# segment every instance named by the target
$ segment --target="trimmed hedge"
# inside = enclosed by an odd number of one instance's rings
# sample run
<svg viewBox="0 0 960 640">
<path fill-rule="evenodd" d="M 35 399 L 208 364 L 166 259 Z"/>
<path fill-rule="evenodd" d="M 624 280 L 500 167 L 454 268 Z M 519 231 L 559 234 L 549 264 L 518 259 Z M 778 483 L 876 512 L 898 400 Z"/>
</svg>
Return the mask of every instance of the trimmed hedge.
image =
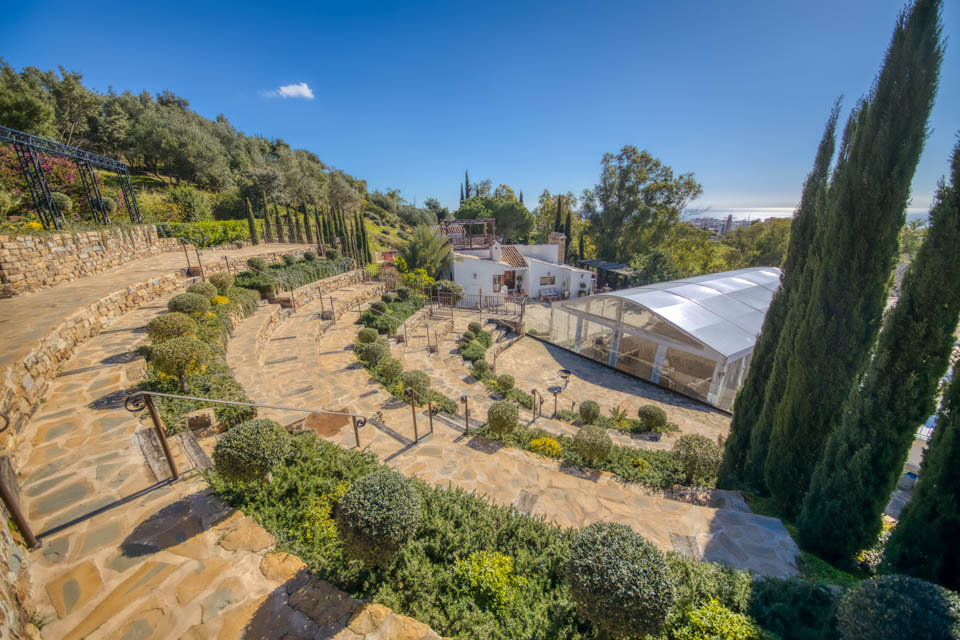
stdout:
<svg viewBox="0 0 960 640">
<path fill-rule="evenodd" d="M 361 345 L 370 344 L 376 342 L 379 335 L 376 330 L 368 328 L 363 328 L 358 331 L 356 338 L 356 343 Z"/>
<path fill-rule="evenodd" d="M 397 383 L 403 373 L 403 367 L 401 362 L 394 358 L 389 357 L 384 359 L 376 366 L 376 373 L 387 385 L 392 385 Z"/>
<path fill-rule="evenodd" d="M 359 480 L 346 492 L 337 511 L 336 525 L 346 554 L 370 566 L 382 566 L 388 564 L 408 541 L 415 535 L 422 517 L 422 506 L 418 495 L 406 477 L 386 468 L 382 468 Z"/>
<path fill-rule="evenodd" d="M 651 543 L 626 525 L 608 522 L 596 522 L 577 532 L 570 546 L 570 556 L 566 566 L 566 576 L 571 598 L 582 616 L 612 635 L 632 637 L 658 633 L 675 603 L 675 595 L 668 568 L 662 553 Z"/>
<path fill-rule="evenodd" d="M 662 432 L 666 430 L 668 426 L 668 418 L 666 412 L 660 407 L 653 405 L 644 405 L 638 408 L 638 417 L 644 429 L 649 432 Z"/>
<path fill-rule="evenodd" d="M 246 482 L 264 479 L 276 465 L 280 464 L 290 452 L 290 436 L 277 422 L 266 419 L 254 419 L 242 423 L 231 429 L 220 438 L 213 451 L 213 459 L 217 473 L 226 479 Z"/>
<path fill-rule="evenodd" d="M 246 220 L 223 220 L 218 221 L 176 222 L 158 224 L 157 228 L 159 237 L 171 237 L 180 238 L 202 249 L 207 247 L 248 240 L 250 237 L 249 226 Z"/>
<path fill-rule="evenodd" d="M 170 312 L 178 312 L 193 316 L 199 316 L 209 311 L 211 306 L 210 300 L 206 297 L 197 293 L 182 293 L 171 298 L 168 302 L 167 307 Z"/>
<path fill-rule="evenodd" d="M 181 382 L 181 387 L 185 384 L 187 376 L 204 373 L 214 355 L 208 344 L 194 337 L 175 337 L 153 346 L 150 351 L 150 364 L 163 374 Z"/>
<path fill-rule="evenodd" d="M 175 338 L 197 336 L 198 326 L 195 320 L 186 314 L 178 312 L 169 312 L 160 315 L 150 321 L 147 325 L 146 329 L 148 337 L 154 345 Z"/>
<path fill-rule="evenodd" d="M 235 283 L 235 279 L 232 274 L 225 272 L 218 272 L 211 275 L 207 278 L 208 282 L 214 286 L 221 295 L 224 295 Z"/>
<path fill-rule="evenodd" d="M 425 373 L 421 371 L 408 371 L 403 373 L 400 377 L 401 382 L 404 389 L 413 389 L 417 396 L 415 399 L 418 404 L 423 400 L 426 400 L 427 395 L 430 390 L 431 382 L 429 376 Z"/>
<path fill-rule="evenodd" d="M 389 356 L 389 349 L 384 345 L 377 342 L 366 344 L 361 348 L 359 356 L 360 360 L 368 366 L 372 367 L 376 367 L 378 363 Z"/>
<path fill-rule="evenodd" d="M 515 380 L 513 376 L 508 374 L 503 374 L 498 377 L 496 381 L 499 388 L 502 393 L 505 394 L 509 393 L 515 386 Z"/>
<path fill-rule="evenodd" d="M 201 295 L 209 300 L 218 295 L 218 290 L 214 285 L 208 282 L 199 281 L 190 285 L 186 290 L 187 293 L 193 293 Z"/>
</svg>

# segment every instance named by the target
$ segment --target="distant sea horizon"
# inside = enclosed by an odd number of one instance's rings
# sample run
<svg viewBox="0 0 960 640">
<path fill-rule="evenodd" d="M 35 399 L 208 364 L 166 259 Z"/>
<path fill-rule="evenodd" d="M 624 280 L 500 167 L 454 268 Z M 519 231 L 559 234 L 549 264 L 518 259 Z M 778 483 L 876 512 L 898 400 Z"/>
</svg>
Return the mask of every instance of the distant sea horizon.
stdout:
<svg viewBox="0 0 960 640">
<path fill-rule="evenodd" d="M 724 219 L 730 216 L 737 220 L 749 219 L 754 220 L 762 220 L 772 217 L 791 217 L 796 207 L 752 207 L 730 208 L 718 208 L 708 207 L 706 208 L 691 208 L 685 209 L 682 216 L 683 220 L 702 217 Z M 929 213 L 928 208 L 916 207 L 907 207 L 907 221 L 926 220 Z"/>
</svg>

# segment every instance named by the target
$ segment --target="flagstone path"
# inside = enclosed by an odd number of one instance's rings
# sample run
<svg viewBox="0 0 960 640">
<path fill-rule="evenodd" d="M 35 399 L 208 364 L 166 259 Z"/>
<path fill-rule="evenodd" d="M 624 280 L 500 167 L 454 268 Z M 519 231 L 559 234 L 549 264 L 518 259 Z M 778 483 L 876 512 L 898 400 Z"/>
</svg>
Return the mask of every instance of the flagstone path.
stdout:
<svg viewBox="0 0 960 640">
<path fill-rule="evenodd" d="M 164 298 L 125 315 L 105 331 L 82 345 L 53 384 L 38 414 L 25 426 L 24 443 L 17 455 L 23 510 L 44 545 L 31 553 L 31 607 L 44 622 L 42 637 L 53 639 L 106 638 L 133 640 L 180 638 L 191 640 L 336 638 L 340 640 L 383 639 L 439 639 L 429 627 L 377 605 L 364 604 L 306 573 L 298 558 L 274 551 L 275 540 L 251 518 L 233 510 L 214 495 L 174 439 L 170 439 L 182 479 L 157 481 L 148 469 L 133 431 L 147 427 L 141 416 L 123 409 L 123 396 L 141 378 L 144 362 L 134 351 L 143 340 L 145 323 L 163 310 Z"/>
<path fill-rule="evenodd" d="M 267 309 L 239 328 L 228 349 L 228 360 L 248 394 L 257 402 L 312 408 L 344 410 L 372 418 L 359 431 L 360 446 L 375 451 L 383 461 L 402 472 L 436 485 L 458 487 L 483 494 L 501 504 L 513 504 L 525 512 L 540 514 L 561 525 L 582 526 L 599 519 L 627 523 L 661 547 L 766 575 L 783 576 L 795 574 L 797 547 L 780 521 L 738 509 L 713 509 L 666 499 L 640 486 L 621 484 L 610 474 L 567 469 L 555 461 L 464 434 L 462 409 L 459 418 L 434 417 L 431 435 L 425 410 L 417 412 L 418 441 L 414 442 L 414 423 L 410 407 L 390 397 L 356 361 L 351 348 L 358 327 L 346 317 L 317 336 L 319 306 L 309 305 L 276 327 L 266 343 L 262 364 L 258 369 L 252 352 Z M 458 329 L 442 344 L 439 355 L 391 343 L 391 354 L 403 361 L 406 369 L 420 370 L 430 375 L 433 387 L 451 398 L 468 395 L 472 417 L 481 422 L 491 401 L 482 386 L 468 382 L 467 370 L 452 357 L 453 340 L 476 315 L 457 314 Z M 546 361 L 516 357 L 524 352 L 515 345 L 498 358 L 499 373 L 516 368 L 553 371 Z M 346 419 L 339 424 L 318 430 L 323 436 L 348 448 L 356 444 L 352 428 Z M 672 419 L 694 422 L 699 408 L 673 407 Z M 555 430 L 571 430 L 575 427 L 539 418 L 536 425 Z M 301 416 L 277 411 L 271 416 L 287 424 Z"/>
</svg>

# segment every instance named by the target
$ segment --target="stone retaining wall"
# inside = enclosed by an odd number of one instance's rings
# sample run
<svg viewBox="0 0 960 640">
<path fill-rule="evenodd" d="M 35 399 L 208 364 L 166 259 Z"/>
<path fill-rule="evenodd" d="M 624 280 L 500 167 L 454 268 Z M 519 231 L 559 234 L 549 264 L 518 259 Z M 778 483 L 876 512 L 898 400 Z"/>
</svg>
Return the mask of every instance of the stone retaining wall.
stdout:
<svg viewBox="0 0 960 640">
<path fill-rule="evenodd" d="M 29 622 L 24 606 L 27 601 L 29 590 L 28 556 L 21 540 L 16 540 L 11 532 L 13 528 L 5 525 L 10 516 L 0 502 L 0 513 L 4 526 L 0 527 L 0 591 L 0 640 L 31 639 L 40 639 L 39 631 Z"/>
<path fill-rule="evenodd" d="M 359 283 L 363 281 L 363 272 L 360 268 L 349 271 L 314 282 L 295 289 L 284 297 L 292 296 L 297 307 L 303 306 L 330 292 L 352 283 Z"/>
<path fill-rule="evenodd" d="M 12 297 L 74 280 L 148 256 L 180 250 L 179 240 L 172 238 L 159 238 L 155 226 L 143 225 L 105 228 L 99 231 L 36 235 L 0 235 L 0 298 Z"/>
<path fill-rule="evenodd" d="M 51 380 L 57 377 L 60 365 L 72 356 L 77 346 L 99 333 L 102 328 L 125 313 L 145 303 L 181 287 L 184 281 L 179 274 L 170 274 L 130 286 L 108 295 L 89 305 L 77 308 L 36 343 L 25 358 L 8 366 L 0 383 L 0 412 L 7 415 L 11 424 L 0 436 L 0 452 L 15 445 L 16 436 L 36 409 Z"/>
</svg>

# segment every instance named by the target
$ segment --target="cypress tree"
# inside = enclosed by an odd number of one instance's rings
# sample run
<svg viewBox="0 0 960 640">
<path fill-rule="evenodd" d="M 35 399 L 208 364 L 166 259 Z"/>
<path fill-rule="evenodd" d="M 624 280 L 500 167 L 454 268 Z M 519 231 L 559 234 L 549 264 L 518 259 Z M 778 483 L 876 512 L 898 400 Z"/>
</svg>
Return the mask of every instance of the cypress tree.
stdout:
<svg viewBox="0 0 960 640">
<path fill-rule="evenodd" d="M 460 188 L 460 196 L 459 200 L 461 204 L 462 203 L 464 199 L 464 193 L 463 186 L 461 183 Z"/>
<path fill-rule="evenodd" d="M 519 200 L 520 204 L 523 204 L 523 194 L 522 190 L 520 190 L 519 195 Z"/>
<path fill-rule="evenodd" d="M 283 218 L 281 216 L 279 208 L 275 200 L 274 199 L 273 204 L 277 229 L 278 241 L 284 243 L 289 241 L 288 239 L 287 232 L 284 228 Z"/>
<path fill-rule="evenodd" d="M 584 247 L 584 234 L 582 228 L 578 238 L 578 257 L 581 261 L 585 258 Z"/>
<path fill-rule="evenodd" d="M 744 468 L 752 438 L 760 461 L 756 468 L 762 468 L 762 461 L 766 455 L 766 444 L 769 438 L 769 429 L 760 434 L 761 424 L 759 419 L 786 317 L 791 304 L 798 304 L 796 297 L 816 230 L 818 213 L 825 197 L 831 159 L 834 153 L 836 126 L 839 113 L 838 100 L 827 120 L 823 136 L 819 144 L 812 169 L 803 185 L 800 201 L 792 220 L 788 245 L 782 268 L 781 285 L 773 297 L 766 313 L 761 333 L 756 342 L 747 376 L 735 400 L 729 436 L 724 445 L 724 456 L 721 476 L 726 484 L 734 484 L 744 476 Z"/>
<path fill-rule="evenodd" d="M 897 573 L 904 573 L 935 582 L 954 590 L 960 589 L 960 547 L 956 544 L 960 537 L 960 471 L 960 400 L 960 371 L 956 371 L 954 378 L 947 388 L 936 428 L 925 452 L 912 498 L 901 513 L 899 521 L 886 546 L 884 568 Z"/>
<path fill-rule="evenodd" d="M 954 186 L 940 185 L 926 237 L 902 283 L 902 295 L 886 319 L 872 357 L 862 380 L 853 390 L 841 422 L 827 440 L 823 456 L 815 470 L 798 524 L 801 544 L 830 558 L 850 559 L 857 550 L 870 546 L 881 531 L 881 516 L 899 478 L 918 425 L 935 410 L 934 400 L 939 378 L 947 369 L 960 313 L 960 280 L 955 273 L 960 247 L 960 201 L 956 189 L 960 182 L 960 145 L 954 151 L 951 181 Z"/>
<path fill-rule="evenodd" d="M 247 218 L 250 236 L 252 244 L 256 245 L 260 244 L 255 220 L 252 207 L 249 199 L 245 197 L 245 202 L 247 213 Z"/>
<path fill-rule="evenodd" d="M 564 232 L 566 239 L 565 248 L 564 263 L 569 262 L 569 258 L 572 252 L 572 247 L 573 243 L 572 238 L 572 227 L 571 212 L 568 210 L 564 226 Z"/>
<path fill-rule="evenodd" d="M 470 186 L 468 170 L 465 170 L 465 180 L 464 185 L 465 189 L 464 189 L 466 197 L 466 198 L 470 198 Z"/>
<path fill-rule="evenodd" d="M 562 196 L 558 195 L 557 200 L 555 216 L 554 227 L 553 232 L 563 232 L 562 211 Z"/>
<path fill-rule="evenodd" d="M 368 238 L 366 227 L 364 223 L 363 218 L 358 212 L 356 218 L 360 235 L 360 241 L 362 261 L 366 264 L 372 263 L 373 261 Z"/>
<path fill-rule="evenodd" d="M 317 205 L 314 205 L 314 220 L 317 231 L 317 244 L 320 255 L 325 257 L 324 244 L 325 245 L 323 223 Z"/>
<path fill-rule="evenodd" d="M 818 229 L 818 239 L 823 247 L 807 309 L 792 308 L 790 314 L 803 314 L 794 338 L 783 395 L 776 409 L 764 471 L 766 486 L 780 507 L 789 514 L 797 514 L 827 436 L 839 419 L 841 410 L 855 380 L 859 377 L 877 334 L 898 247 L 898 234 L 903 225 L 910 184 L 926 136 L 926 124 L 935 96 L 942 56 L 940 16 L 941 0 L 918 0 L 899 17 L 885 62 L 869 96 L 855 113 L 846 154 L 840 158 L 829 189 L 823 226 Z"/>
<path fill-rule="evenodd" d="M 310 244 L 315 244 L 312 230 L 310 222 L 310 217 L 306 205 L 302 203 L 301 206 L 301 213 L 303 222 L 305 243 Z"/>
<path fill-rule="evenodd" d="M 275 242 L 272 226 L 270 221 L 269 210 L 267 206 L 265 199 L 264 202 L 264 207 L 263 211 L 264 215 L 264 228 L 265 242 L 269 244 Z"/>
</svg>

